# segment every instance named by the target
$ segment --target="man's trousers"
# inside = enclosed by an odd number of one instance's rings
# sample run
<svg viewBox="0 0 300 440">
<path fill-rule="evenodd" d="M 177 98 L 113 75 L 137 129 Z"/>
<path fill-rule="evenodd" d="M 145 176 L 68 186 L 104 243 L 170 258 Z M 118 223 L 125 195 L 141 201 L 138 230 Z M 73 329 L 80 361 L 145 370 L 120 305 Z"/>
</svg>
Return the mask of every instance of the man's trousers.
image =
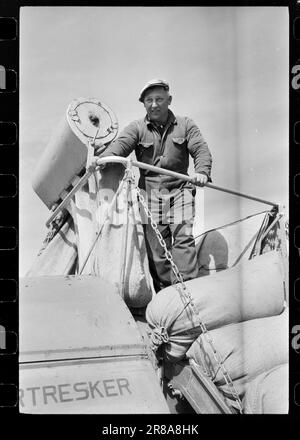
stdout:
<svg viewBox="0 0 300 440">
<path fill-rule="evenodd" d="M 184 280 L 189 280 L 198 276 L 198 267 L 195 243 L 193 235 L 193 226 L 195 210 L 195 203 L 194 199 L 195 189 L 190 185 L 185 185 L 181 188 L 170 191 L 165 190 L 161 191 L 154 185 L 147 185 L 148 206 L 157 225 L 158 230 L 166 243 L 167 248 L 171 253 L 174 261 L 183 277 Z M 166 259 L 164 250 L 159 241 L 156 233 L 152 227 L 149 220 L 142 214 L 150 270 L 153 280 L 155 290 L 158 291 L 178 281 L 173 272 L 170 262 Z"/>
</svg>

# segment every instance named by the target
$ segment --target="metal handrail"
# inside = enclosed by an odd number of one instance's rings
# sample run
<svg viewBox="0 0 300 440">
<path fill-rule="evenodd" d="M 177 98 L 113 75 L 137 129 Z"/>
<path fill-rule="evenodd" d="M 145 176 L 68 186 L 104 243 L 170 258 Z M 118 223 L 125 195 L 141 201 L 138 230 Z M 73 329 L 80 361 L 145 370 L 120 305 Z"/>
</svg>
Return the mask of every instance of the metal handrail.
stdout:
<svg viewBox="0 0 300 440">
<path fill-rule="evenodd" d="M 104 158 L 97 158 L 68 194 L 62 202 L 54 209 L 52 214 L 46 222 L 47 228 L 61 210 L 67 206 L 70 200 L 74 195 L 88 180 L 96 169 L 108 163 L 122 163 L 125 167 L 128 165 L 134 166 L 142 169 L 177 178 L 187 182 L 193 183 L 196 186 L 203 186 L 197 182 L 192 177 L 166 169 L 158 167 L 141 162 L 118 156 L 108 156 Z M 235 195 L 262 203 L 275 207 L 279 207 L 279 204 L 233 190 L 211 184 L 207 182 L 204 186 L 215 190 Z"/>
</svg>

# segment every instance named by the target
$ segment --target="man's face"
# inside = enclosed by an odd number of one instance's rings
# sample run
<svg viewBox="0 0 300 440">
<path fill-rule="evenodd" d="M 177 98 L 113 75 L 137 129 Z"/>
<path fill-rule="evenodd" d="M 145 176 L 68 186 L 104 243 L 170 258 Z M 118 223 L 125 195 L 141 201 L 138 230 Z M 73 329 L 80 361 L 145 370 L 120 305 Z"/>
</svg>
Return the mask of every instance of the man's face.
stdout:
<svg viewBox="0 0 300 440">
<path fill-rule="evenodd" d="M 153 87 L 145 92 L 144 101 L 144 105 L 148 115 L 149 119 L 154 122 L 162 123 L 166 122 L 168 115 L 168 108 L 171 103 L 172 97 L 168 93 L 163 87 Z"/>
</svg>

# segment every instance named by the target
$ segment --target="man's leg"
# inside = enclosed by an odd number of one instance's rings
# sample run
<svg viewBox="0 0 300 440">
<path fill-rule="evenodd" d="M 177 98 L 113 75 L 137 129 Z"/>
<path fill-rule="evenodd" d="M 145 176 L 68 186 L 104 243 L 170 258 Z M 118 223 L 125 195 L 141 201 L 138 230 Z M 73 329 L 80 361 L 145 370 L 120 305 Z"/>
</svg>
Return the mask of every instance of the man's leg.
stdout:
<svg viewBox="0 0 300 440">
<path fill-rule="evenodd" d="M 147 252 L 149 263 L 150 272 L 152 277 L 155 290 L 158 291 L 170 285 L 171 283 L 171 267 L 169 262 L 165 257 L 163 248 L 160 244 L 157 236 L 151 225 L 152 224 L 144 224 L 145 242 L 146 242 Z M 158 229 L 162 235 L 167 245 L 167 249 L 170 250 L 171 242 L 171 233 L 169 225 L 158 225 Z"/>
<path fill-rule="evenodd" d="M 175 263 L 177 266 L 185 281 L 191 279 L 198 277 L 198 264 L 195 243 L 193 235 L 193 223 L 185 223 L 177 225 L 171 225 L 173 237 L 172 255 Z M 175 280 L 174 274 L 172 272 L 172 281 Z"/>
<path fill-rule="evenodd" d="M 174 261 L 183 277 L 184 281 L 198 277 L 198 265 L 197 256 L 193 232 L 193 227 L 195 208 L 194 203 L 194 189 L 187 187 L 175 192 L 173 197 L 171 209 L 170 227 L 173 237 L 172 254 Z M 175 278 L 172 272 L 172 282 Z"/>
</svg>

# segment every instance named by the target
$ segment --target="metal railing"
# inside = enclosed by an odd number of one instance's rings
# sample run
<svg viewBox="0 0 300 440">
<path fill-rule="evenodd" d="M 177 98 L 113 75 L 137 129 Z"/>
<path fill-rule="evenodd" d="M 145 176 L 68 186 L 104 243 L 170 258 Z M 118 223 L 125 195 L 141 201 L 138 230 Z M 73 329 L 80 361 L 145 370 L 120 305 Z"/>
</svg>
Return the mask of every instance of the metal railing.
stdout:
<svg viewBox="0 0 300 440">
<path fill-rule="evenodd" d="M 60 204 L 53 211 L 46 223 L 47 228 L 48 227 L 60 211 L 67 206 L 74 195 L 88 180 L 96 169 L 108 163 L 122 163 L 125 167 L 130 166 L 134 166 L 142 169 L 177 178 L 187 182 L 193 183 L 196 186 L 201 186 L 192 177 L 166 169 L 147 164 L 127 158 L 116 156 L 108 156 L 104 158 L 97 158 L 92 166 L 90 166 L 86 172 L 80 179 Z M 212 183 L 207 183 L 203 186 L 216 190 L 234 195 L 265 204 L 275 207 L 279 207 L 279 204 L 274 202 L 263 199 L 233 190 L 211 184 Z"/>
</svg>

